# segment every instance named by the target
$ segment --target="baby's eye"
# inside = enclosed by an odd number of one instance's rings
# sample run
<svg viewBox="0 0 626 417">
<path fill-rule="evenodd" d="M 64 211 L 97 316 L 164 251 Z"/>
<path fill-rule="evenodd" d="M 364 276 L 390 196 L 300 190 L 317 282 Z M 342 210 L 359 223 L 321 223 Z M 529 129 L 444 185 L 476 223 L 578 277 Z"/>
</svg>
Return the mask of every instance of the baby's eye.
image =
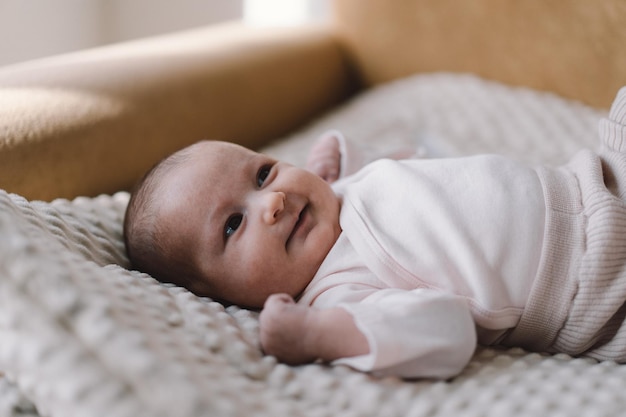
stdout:
<svg viewBox="0 0 626 417">
<path fill-rule="evenodd" d="M 258 187 L 262 187 L 267 177 L 268 177 L 272 167 L 271 165 L 263 165 L 257 174 L 257 185 Z"/>
<path fill-rule="evenodd" d="M 234 234 L 239 227 L 242 221 L 243 217 L 241 214 L 235 214 L 231 216 L 230 216 L 226 222 L 224 229 L 224 237 L 227 239 Z"/>
</svg>

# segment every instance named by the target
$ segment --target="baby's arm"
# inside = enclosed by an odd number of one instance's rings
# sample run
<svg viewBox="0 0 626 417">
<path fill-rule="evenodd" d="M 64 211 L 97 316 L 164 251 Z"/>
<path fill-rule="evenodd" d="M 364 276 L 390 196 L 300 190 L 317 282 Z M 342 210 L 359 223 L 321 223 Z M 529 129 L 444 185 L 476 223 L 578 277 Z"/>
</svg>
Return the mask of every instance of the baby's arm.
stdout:
<svg viewBox="0 0 626 417">
<path fill-rule="evenodd" d="M 266 353 L 274 355 L 280 360 L 289 364 L 298 364 L 312 361 L 319 358 L 340 365 L 347 365 L 355 369 L 380 375 L 391 375 L 409 378 L 425 377 L 432 378 L 450 378 L 461 372 L 472 357 L 476 344 L 475 324 L 465 298 L 433 290 L 421 289 L 412 290 L 380 289 L 372 292 L 360 301 L 340 303 L 340 307 L 320 309 L 294 303 L 290 296 L 278 295 L 269 298 L 260 318 L 261 342 Z"/>
<path fill-rule="evenodd" d="M 305 363 L 320 359 L 326 361 L 367 354 L 369 350 L 367 339 L 358 329 L 351 315 L 342 308 L 320 309 L 296 304 L 290 296 L 285 294 L 276 294 L 269 297 L 260 316 L 260 336 L 261 344 L 265 352 L 276 357 L 281 361 L 292 365 Z"/>
</svg>

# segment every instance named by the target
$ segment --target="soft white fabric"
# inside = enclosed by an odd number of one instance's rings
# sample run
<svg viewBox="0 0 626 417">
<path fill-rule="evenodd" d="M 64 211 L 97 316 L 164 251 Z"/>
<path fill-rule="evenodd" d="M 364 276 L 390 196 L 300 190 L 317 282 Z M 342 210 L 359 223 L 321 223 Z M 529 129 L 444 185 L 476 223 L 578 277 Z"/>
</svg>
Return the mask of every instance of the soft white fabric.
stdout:
<svg viewBox="0 0 626 417">
<path fill-rule="evenodd" d="M 334 183 L 334 190 L 342 200 L 340 219 L 343 238 L 331 251 L 299 302 L 324 307 L 342 302 L 352 312 L 358 325 L 369 338 L 371 357 L 342 361 L 363 370 L 389 373 L 391 368 L 400 370 L 403 377 L 449 377 L 461 371 L 469 359 L 476 342 L 474 323 L 479 326 L 480 343 L 491 344 L 506 330 L 516 325 L 522 313 L 539 264 L 544 230 L 545 206 L 541 184 L 534 170 L 520 163 L 494 155 L 463 158 L 405 160 L 401 161 L 381 160 L 371 163 L 357 173 Z M 375 292 L 384 289 L 404 290 L 391 292 L 393 303 Z M 345 258 L 351 264 L 360 259 L 361 265 L 345 265 Z M 368 307 L 351 305 L 360 301 L 366 302 Z M 447 340 L 441 338 L 443 329 L 454 329 L 446 332 Z M 436 306 L 439 296 L 446 307 Z M 433 346 L 432 338 L 441 341 Z M 389 311 L 385 310 L 391 305 L 397 307 Z M 441 350 L 435 359 L 431 354 Z"/>
<path fill-rule="evenodd" d="M 455 293 L 467 299 L 478 325 L 490 329 L 500 329 L 514 326 L 525 303 L 540 259 L 544 227 L 545 209 L 542 187 L 534 170 L 513 160 L 494 155 L 485 155 L 476 157 L 398 161 L 382 160 L 372 163 L 355 175 L 336 185 L 335 190 L 343 200 L 340 218 L 341 227 L 369 268 L 390 287 L 411 289 L 417 286 Z"/>
</svg>

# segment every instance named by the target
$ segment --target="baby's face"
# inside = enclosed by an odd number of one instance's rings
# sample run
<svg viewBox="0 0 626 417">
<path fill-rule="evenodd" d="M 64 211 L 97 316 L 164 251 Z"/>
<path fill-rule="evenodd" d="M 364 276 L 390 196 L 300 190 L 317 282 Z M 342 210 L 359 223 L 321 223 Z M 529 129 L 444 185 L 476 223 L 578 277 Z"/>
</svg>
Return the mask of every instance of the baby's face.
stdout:
<svg viewBox="0 0 626 417">
<path fill-rule="evenodd" d="M 233 144 L 218 142 L 203 142 L 196 145 L 196 150 L 190 160 L 173 170 L 163 183 L 162 219 L 174 234 L 177 248 L 186 251 L 183 255 L 196 265 L 207 279 L 192 290 L 250 307 L 261 307 L 268 296 L 279 291 L 295 297 L 307 286 L 340 233 L 339 218 L 340 202 L 326 182 L 312 173 Z"/>
</svg>

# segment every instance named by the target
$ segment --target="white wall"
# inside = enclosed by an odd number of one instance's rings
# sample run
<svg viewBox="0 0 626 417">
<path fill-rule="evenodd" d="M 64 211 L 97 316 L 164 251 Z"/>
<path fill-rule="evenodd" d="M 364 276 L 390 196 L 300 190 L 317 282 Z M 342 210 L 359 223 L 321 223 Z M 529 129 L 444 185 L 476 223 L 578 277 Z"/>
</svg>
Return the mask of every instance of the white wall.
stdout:
<svg viewBox="0 0 626 417">
<path fill-rule="evenodd" d="M 242 15 L 242 0 L 0 0 L 0 65 L 7 64 L 129 39 L 193 27 L 226 20 L 239 19 Z"/>
<path fill-rule="evenodd" d="M 112 42 L 152 35 L 234 19 L 239 19 L 242 15 L 242 0 L 101 0 L 106 6 L 106 40 Z"/>
<path fill-rule="evenodd" d="M 330 0 L 244 0 L 243 7 L 244 19 L 251 24 L 260 26 L 293 25 L 305 23 L 312 21 L 322 21 L 328 17 L 330 4 Z"/>
<path fill-rule="evenodd" d="M 50 1 L 28 0 L 0 0 L 0 65 L 41 56 L 51 55 L 60 52 L 85 48 L 100 42 L 101 36 L 101 29 L 99 19 L 100 10 L 98 1 L 84 0 L 60 0 Z"/>
<path fill-rule="evenodd" d="M 270 25 L 298 24 L 312 20 L 318 21 L 324 19 L 328 11 L 329 0 L 0 0 L 0 66 L 21 61 L 142 37 L 224 21 L 243 18 L 250 24 Z"/>
</svg>

